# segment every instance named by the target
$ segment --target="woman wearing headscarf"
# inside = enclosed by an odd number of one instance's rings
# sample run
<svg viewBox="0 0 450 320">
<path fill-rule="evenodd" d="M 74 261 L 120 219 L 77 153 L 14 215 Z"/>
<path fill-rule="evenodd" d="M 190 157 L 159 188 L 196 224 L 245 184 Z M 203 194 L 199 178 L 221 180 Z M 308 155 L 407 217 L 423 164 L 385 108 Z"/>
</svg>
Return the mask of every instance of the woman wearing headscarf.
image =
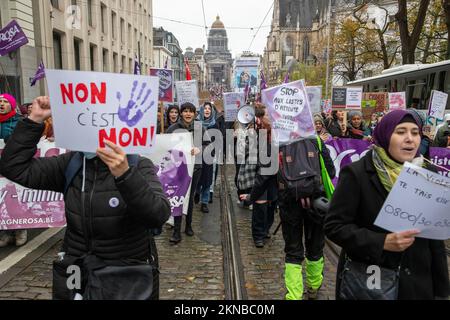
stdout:
<svg viewBox="0 0 450 320">
<path fill-rule="evenodd" d="M 317 135 L 321 138 L 324 143 L 332 139 L 331 135 L 328 132 L 325 127 L 325 123 L 323 118 L 321 114 L 320 113 L 316 113 L 313 117 Z"/>
<path fill-rule="evenodd" d="M 17 124 L 21 117 L 16 111 L 16 105 L 17 107 L 16 99 L 11 95 L 5 93 L 0 95 L 0 139 L 7 141 L 14 130 Z M 16 246 L 20 246 L 24 245 L 27 241 L 27 230 L 16 230 L 14 231 L 0 231 L 0 248 L 8 246 L 10 244 L 15 244 Z"/>
<path fill-rule="evenodd" d="M 165 130 L 163 131 L 167 132 L 168 128 L 179 121 L 180 114 L 179 109 L 177 105 L 170 105 L 167 110 L 165 122 Z"/>
<path fill-rule="evenodd" d="M 205 157 L 203 157 L 202 172 L 199 182 L 197 186 L 197 194 L 199 194 L 199 200 L 201 204 L 201 210 L 204 214 L 209 212 L 208 204 L 210 199 L 210 189 L 212 184 L 213 178 L 213 162 L 209 163 L 208 161 L 205 161 Z M 216 111 L 211 102 L 205 102 L 203 106 L 200 109 L 198 119 L 202 124 L 204 130 L 218 129 L 216 121 Z M 215 156 L 214 151 L 210 156 Z"/>
<path fill-rule="evenodd" d="M 364 122 L 362 113 L 359 111 L 353 111 L 353 110 L 348 113 L 348 119 L 349 119 L 346 132 L 344 136 L 348 138 L 364 140 L 369 140 L 372 133 L 370 129 L 371 128 L 368 128 Z"/>
<path fill-rule="evenodd" d="M 391 233 L 373 224 L 398 177 L 406 160 L 429 169 L 432 168 L 418 154 L 421 138 L 421 129 L 415 118 L 405 110 L 396 110 L 387 114 L 377 126 L 374 133 L 375 146 L 360 160 L 344 167 L 340 173 L 339 181 L 332 200 L 329 211 L 325 218 L 325 231 L 328 238 L 342 247 L 338 266 L 336 284 L 336 298 L 340 298 L 341 277 L 346 257 L 355 262 L 396 270 L 400 267 L 397 299 L 434 299 L 438 297 L 447 298 L 449 294 L 449 277 L 445 245 L 443 241 L 414 238 L 421 233 L 417 230 L 409 230 L 398 233 Z"/>
</svg>

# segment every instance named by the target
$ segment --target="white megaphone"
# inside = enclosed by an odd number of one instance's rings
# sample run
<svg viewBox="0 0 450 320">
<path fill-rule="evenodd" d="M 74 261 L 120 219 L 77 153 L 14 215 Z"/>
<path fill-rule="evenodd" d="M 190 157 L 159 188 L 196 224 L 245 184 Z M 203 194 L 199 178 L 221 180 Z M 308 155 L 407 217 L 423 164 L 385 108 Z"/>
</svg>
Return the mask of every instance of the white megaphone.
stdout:
<svg viewBox="0 0 450 320">
<path fill-rule="evenodd" d="M 245 105 L 239 109 L 237 116 L 238 122 L 244 125 L 246 125 L 254 121 L 255 117 L 255 110 L 253 106 L 249 105 Z"/>
</svg>

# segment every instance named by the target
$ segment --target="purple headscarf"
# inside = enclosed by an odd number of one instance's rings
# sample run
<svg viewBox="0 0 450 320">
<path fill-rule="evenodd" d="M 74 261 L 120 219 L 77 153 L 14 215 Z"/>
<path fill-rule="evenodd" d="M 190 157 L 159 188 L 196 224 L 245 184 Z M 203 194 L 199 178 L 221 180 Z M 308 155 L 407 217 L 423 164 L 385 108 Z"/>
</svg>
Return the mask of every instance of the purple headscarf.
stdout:
<svg viewBox="0 0 450 320">
<path fill-rule="evenodd" d="M 404 118 L 408 116 L 419 126 L 421 132 L 421 126 L 417 122 L 416 118 L 411 115 L 410 113 L 405 110 L 393 110 L 384 116 L 380 122 L 376 127 L 374 131 L 373 137 L 375 141 L 375 144 L 381 147 L 387 151 L 389 148 L 390 140 L 396 126 L 401 123 Z"/>
</svg>

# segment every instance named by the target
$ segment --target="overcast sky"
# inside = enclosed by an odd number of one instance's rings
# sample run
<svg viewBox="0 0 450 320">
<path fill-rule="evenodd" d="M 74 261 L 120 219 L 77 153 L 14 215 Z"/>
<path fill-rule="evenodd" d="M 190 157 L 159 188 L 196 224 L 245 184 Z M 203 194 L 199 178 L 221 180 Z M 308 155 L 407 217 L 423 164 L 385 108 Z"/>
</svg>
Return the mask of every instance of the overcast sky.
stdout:
<svg viewBox="0 0 450 320">
<path fill-rule="evenodd" d="M 226 28 L 229 41 L 229 48 L 234 56 L 243 51 L 247 51 L 257 30 L 272 4 L 274 0 L 203 0 L 205 12 L 206 24 L 208 32 L 218 13 Z M 153 0 L 154 27 L 158 27 L 162 26 L 165 30 L 172 32 L 178 40 L 183 51 L 188 47 L 197 48 L 207 44 L 206 36 L 204 27 L 191 26 L 166 20 L 167 19 L 204 26 L 204 21 L 202 7 L 202 0 Z M 263 54 L 272 19 L 273 9 L 272 8 L 252 44 L 250 51 L 261 54 Z M 239 29 L 233 29 L 230 27 L 242 27 L 249 28 L 245 30 Z"/>
</svg>

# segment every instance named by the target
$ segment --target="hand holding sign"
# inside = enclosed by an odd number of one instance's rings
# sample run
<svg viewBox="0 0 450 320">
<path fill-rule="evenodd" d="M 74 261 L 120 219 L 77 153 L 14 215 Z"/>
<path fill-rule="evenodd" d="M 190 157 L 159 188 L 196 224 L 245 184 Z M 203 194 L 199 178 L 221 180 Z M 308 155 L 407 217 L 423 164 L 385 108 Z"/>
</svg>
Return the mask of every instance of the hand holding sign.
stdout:
<svg viewBox="0 0 450 320">
<path fill-rule="evenodd" d="M 415 237 L 421 232 L 418 230 L 409 230 L 403 232 L 395 233 L 391 233 L 386 236 L 384 246 L 384 250 L 394 252 L 402 252 L 412 245 L 414 243 Z"/>
<path fill-rule="evenodd" d="M 50 101 L 48 96 L 42 96 L 35 99 L 32 104 L 31 112 L 29 116 L 29 119 L 33 121 L 38 123 L 42 123 L 46 120 L 51 117 Z"/>
<path fill-rule="evenodd" d="M 147 90 L 144 98 L 141 102 L 142 97 L 147 85 L 148 84 L 144 82 L 141 86 L 139 94 L 135 101 L 134 99 L 136 91 L 138 85 L 138 81 L 134 81 L 131 93 L 131 97 L 126 106 L 122 106 L 121 100 L 122 96 L 122 92 L 117 92 L 117 98 L 119 102 L 119 106 L 118 115 L 120 120 L 128 125 L 128 126 L 133 127 L 143 118 L 144 114 L 148 111 L 156 104 L 152 101 L 147 107 L 145 104 L 152 92 L 151 88 Z M 130 111 L 135 111 L 134 116 L 130 118 Z"/>
<path fill-rule="evenodd" d="M 113 143 L 105 139 L 105 144 L 111 149 L 109 150 L 102 148 L 97 148 L 97 155 L 108 167 L 113 176 L 117 178 L 121 176 L 127 172 L 129 168 L 129 166 L 125 152 L 119 147 Z"/>
</svg>

